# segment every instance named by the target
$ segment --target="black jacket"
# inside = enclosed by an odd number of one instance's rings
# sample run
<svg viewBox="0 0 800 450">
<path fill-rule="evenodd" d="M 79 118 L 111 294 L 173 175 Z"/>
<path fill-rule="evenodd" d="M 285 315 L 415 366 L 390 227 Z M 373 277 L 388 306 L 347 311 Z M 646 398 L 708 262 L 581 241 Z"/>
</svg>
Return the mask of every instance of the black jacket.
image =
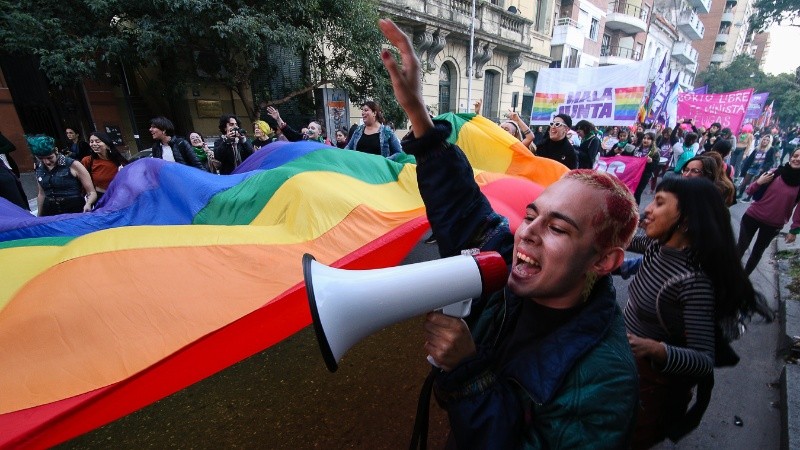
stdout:
<svg viewBox="0 0 800 450">
<path fill-rule="evenodd" d="M 182 164 L 204 170 L 206 170 L 197 157 L 188 141 L 178 137 L 173 136 L 167 144 L 172 148 L 175 161 Z M 161 141 L 156 141 L 152 147 L 152 157 L 154 158 L 163 159 L 163 151 Z"/>
<path fill-rule="evenodd" d="M 561 163 L 568 167 L 570 169 L 575 169 L 578 167 L 576 155 L 573 147 L 570 142 L 566 137 L 560 141 L 553 141 L 548 137 L 539 145 L 537 145 L 536 155 L 542 157 L 552 159 Z"/>
<path fill-rule="evenodd" d="M 226 138 L 220 138 L 215 141 L 214 148 L 214 158 L 220 161 L 219 173 L 223 175 L 231 174 L 239 164 L 245 160 L 254 153 L 253 146 L 249 141 L 245 140 L 236 144 L 240 156 L 240 160 L 237 165 L 233 143 Z"/>
</svg>

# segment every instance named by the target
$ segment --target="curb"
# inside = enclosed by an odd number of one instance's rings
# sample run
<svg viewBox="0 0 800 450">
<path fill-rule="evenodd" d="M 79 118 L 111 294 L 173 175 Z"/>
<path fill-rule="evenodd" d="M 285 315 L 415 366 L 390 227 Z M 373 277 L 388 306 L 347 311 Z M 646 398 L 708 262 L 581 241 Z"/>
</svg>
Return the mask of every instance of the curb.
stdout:
<svg viewBox="0 0 800 450">
<path fill-rule="evenodd" d="M 800 396 L 796 393 L 800 392 L 800 365 L 785 363 L 782 371 L 780 381 L 781 431 L 781 449 L 790 450 L 800 449 Z M 778 269 L 775 274 L 780 311 L 779 318 L 785 342 L 791 343 L 793 337 L 800 336 L 800 301 L 794 299 L 789 291 L 785 281 L 781 283 L 781 273 L 789 273 L 789 263 L 784 260 L 776 260 Z M 786 249 L 780 234 L 775 242 L 775 252 Z"/>
</svg>

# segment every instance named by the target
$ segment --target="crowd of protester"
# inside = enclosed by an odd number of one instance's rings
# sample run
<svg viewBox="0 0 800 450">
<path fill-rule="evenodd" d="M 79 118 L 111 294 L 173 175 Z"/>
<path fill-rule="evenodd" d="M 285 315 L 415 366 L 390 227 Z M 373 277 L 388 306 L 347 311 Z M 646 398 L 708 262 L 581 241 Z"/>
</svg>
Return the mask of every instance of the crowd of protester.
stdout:
<svg viewBox="0 0 800 450">
<path fill-rule="evenodd" d="M 687 117 L 671 128 L 648 124 L 599 128 L 586 119 L 574 123 L 568 114 L 555 114 L 548 126 L 534 130 L 512 110 L 500 126 L 533 154 L 558 161 L 571 170 L 527 206 L 523 222 L 513 234 L 506 219 L 496 213 L 476 185 L 461 150 L 449 141 L 451 124 L 433 119 L 422 101 L 419 63 L 409 38 L 392 21 L 380 21 L 382 32 L 398 48 L 404 71 L 389 51 L 381 54 L 393 82 L 396 97 L 414 126 L 401 144 L 375 101 L 361 104 L 361 123 L 349 129 L 336 129 L 334 142 L 329 141 L 321 123 L 312 119 L 298 131 L 284 121 L 275 107 L 265 109 L 274 126 L 262 120 L 255 120 L 251 139 L 235 115 L 220 116 L 219 133 L 211 149 L 199 131 L 176 137 L 174 124 L 164 116 L 151 119 L 152 157 L 223 175 L 231 174 L 246 159 L 277 141 L 311 141 L 390 158 L 405 152 L 417 156 L 419 189 L 442 257 L 473 247 L 501 252 L 512 270 L 506 287 L 476 302 L 467 321 L 431 312 L 425 321 L 425 350 L 437 364 L 429 384 L 449 416 L 453 443 L 466 448 L 569 447 L 648 448 L 667 438 L 677 441 L 697 426 L 710 399 L 714 367 L 733 365 L 739 359 L 728 343 L 738 337 L 740 321 L 756 312 L 771 320 L 772 315 L 748 278 L 771 240 L 790 219 L 793 223 L 786 242 L 793 242 L 800 231 L 800 152 L 795 131 L 743 128 L 738 136 L 716 122 L 705 128 Z M 85 143 L 74 128 L 67 128 L 68 146 L 60 151 L 51 136 L 28 136 L 28 144 L 36 160 L 39 216 L 92 211 L 118 172 L 129 163 L 105 132 L 93 132 Z M 618 178 L 593 169 L 600 157 L 644 158 L 644 169 L 635 189 L 628 189 Z M 5 139 L 0 140 L 1 183 L 8 199 L 27 209 L 19 181 L 15 184 Z M 632 278 L 624 311 L 620 310 L 610 278 L 614 274 Z M 728 208 L 738 200 L 751 203 L 741 221 L 739 238 L 735 241 Z M 655 197 L 639 215 L 638 205 L 647 185 Z M 740 262 L 754 237 L 756 241 L 744 268 Z M 642 253 L 642 257 L 624 261 L 625 250 Z M 639 218 L 642 231 L 634 236 Z M 455 199 L 447 192 L 464 193 Z"/>
</svg>

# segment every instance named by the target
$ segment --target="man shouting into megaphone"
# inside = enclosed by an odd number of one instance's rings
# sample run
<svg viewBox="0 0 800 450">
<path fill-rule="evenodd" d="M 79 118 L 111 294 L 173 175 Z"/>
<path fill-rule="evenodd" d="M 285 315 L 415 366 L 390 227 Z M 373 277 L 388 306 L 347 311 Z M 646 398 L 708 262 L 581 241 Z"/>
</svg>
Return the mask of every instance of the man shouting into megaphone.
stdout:
<svg viewBox="0 0 800 450">
<path fill-rule="evenodd" d="M 446 141 L 451 132 L 449 123 L 430 120 L 422 98 L 420 65 L 409 38 L 391 20 L 380 20 L 381 31 L 400 52 L 401 64 L 385 49 L 381 56 L 392 80 L 395 95 L 413 124 L 415 137 L 403 141 L 405 151 L 416 156 L 419 187 L 441 256 L 446 257 L 474 247 L 500 252 L 511 266 L 507 286 L 473 303 L 472 312 L 465 320 L 431 312 L 425 323 L 425 349 L 437 363 L 434 386 L 438 400 L 448 411 L 452 438 L 459 448 L 627 448 L 638 401 L 636 368 L 609 274 L 623 262 L 624 252 L 636 228 L 638 213 L 632 194 L 617 178 L 589 170 L 572 170 L 527 206 L 525 219 L 513 235 L 505 218 L 494 212 L 476 184 L 467 158 L 458 147 Z"/>
</svg>

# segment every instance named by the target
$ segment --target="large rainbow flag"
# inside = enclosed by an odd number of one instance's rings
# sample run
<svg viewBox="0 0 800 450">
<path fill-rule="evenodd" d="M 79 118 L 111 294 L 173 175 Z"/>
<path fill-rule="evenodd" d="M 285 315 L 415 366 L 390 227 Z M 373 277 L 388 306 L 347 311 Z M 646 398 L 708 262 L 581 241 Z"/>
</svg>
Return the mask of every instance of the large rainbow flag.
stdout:
<svg viewBox="0 0 800 450">
<path fill-rule="evenodd" d="M 373 268 L 397 265 L 427 229 L 424 207 L 416 185 L 416 166 L 412 157 L 397 161 L 309 142 L 291 143 L 277 142 L 253 155 L 230 176 L 218 176 L 161 160 L 145 159 L 123 168 L 94 212 L 37 218 L 0 198 L 0 260 L 5 273 L 0 295 L 0 448 L 37 448 L 55 445 L 134 411 L 279 342 L 311 323 L 302 282 L 301 256 L 308 251 L 324 264 L 347 268 Z M 496 209 L 518 226 L 526 206 L 544 187 L 559 178 L 567 169 L 556 162 L 535 157 L 515 139 L 481 116 L 448 114 L 440 117 L 455 125 L 451 139 L 462 147 L 475 168 L 475 178 Z"/>
</svg>

